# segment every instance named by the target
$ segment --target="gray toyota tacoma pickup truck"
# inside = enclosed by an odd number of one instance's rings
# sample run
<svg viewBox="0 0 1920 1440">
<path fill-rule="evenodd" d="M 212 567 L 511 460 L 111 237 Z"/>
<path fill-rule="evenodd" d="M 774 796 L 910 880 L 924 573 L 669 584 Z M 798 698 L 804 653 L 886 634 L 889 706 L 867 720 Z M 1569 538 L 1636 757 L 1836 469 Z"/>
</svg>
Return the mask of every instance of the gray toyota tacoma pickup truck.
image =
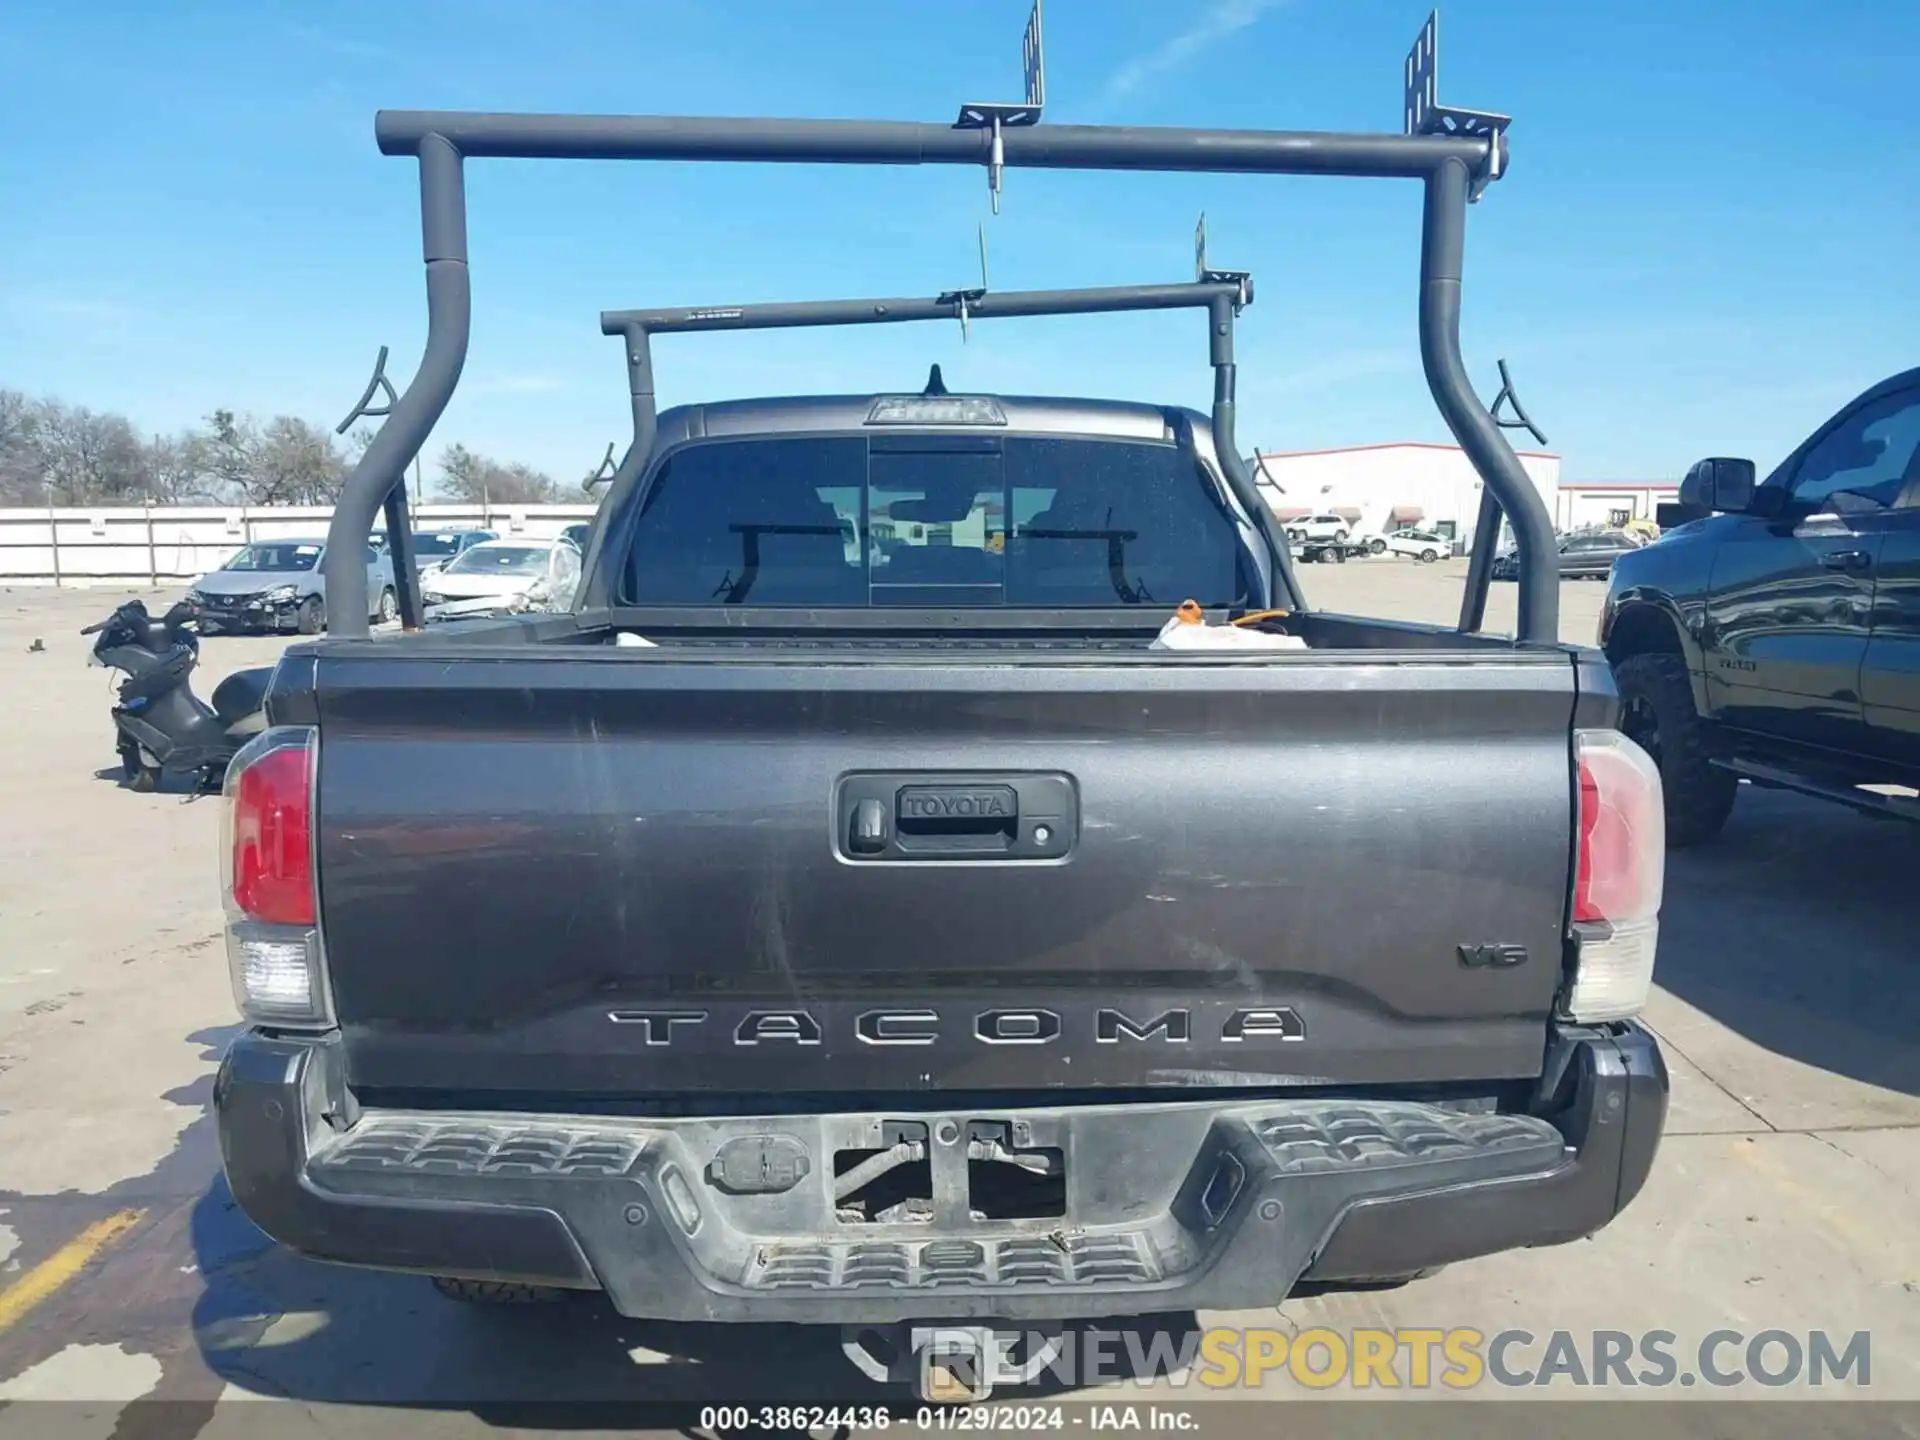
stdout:
<svg viewBox="0 0 1920 1440">
<path fill-rule="evenodd" d="M 1558 641 L 1549 519 L 1458 359 L 1459 261 L 1467 198 L 1504 160 L 1499 134 L 1239 135 L 1213 168 L 1420 177 L 1427 190 L 1420 315 L 1430 388 L 1488 485 L 1467 608 L 1482 602 L 1502 509 L 1524 558 L 1517 637 L 1310 610 L 1233 442 L 1233 319 L 1252 294 L 1245 275 L 1208 270 L 1181 286 L 606 314 L 627 359 L 636 435 L 599 511 L 573 611 L 299 644 L 277 666 L 263 734 L 228 773 L 227 897 L 235 994 L 248 1026 L 221 1064 L 215 1106 L 232 1195 L 268 1234 L 311 1257 L 431 1276 L 468 1299 L 600 1289 L 623 1314 L 691 1321 L 818 1322 L 911 1338 L 1170 1310 L 1270 1307 L 1301 1282 L 1375 1280 L 1598 1231 L 1641 1190 L 1662 1133 L 1668 1082 L 1654 1039 L 1633 1020 L 1650 986 L 1664 855 L 1658 773 L 1622 734 L 1605 657 Z M 817 160 L 913 151 L 921 161 L 1193 168 L 1191 132 L 1011 129 L 991 140 L 943 126 L 385 113 L 382 146 L 421 159 L 432 325 L 425 360 L 340 501 L 332 544 L 361 539 L 453 389 L 469 323 L 459 161 L 481 155 L 687 158 Z M 742 400 L 654 411 L 652 338 L 691 330 L 1176 307 L 1207 313 L 1213 409 L 947 392 L 938 379 L 881 395 Z M 1213 624 L 1293 636 L 1299 648 L 1163 649 L 1155 636 L 1187 599 Z M 335 579 L 351 616 L 358 563 Z"/>
</svg>

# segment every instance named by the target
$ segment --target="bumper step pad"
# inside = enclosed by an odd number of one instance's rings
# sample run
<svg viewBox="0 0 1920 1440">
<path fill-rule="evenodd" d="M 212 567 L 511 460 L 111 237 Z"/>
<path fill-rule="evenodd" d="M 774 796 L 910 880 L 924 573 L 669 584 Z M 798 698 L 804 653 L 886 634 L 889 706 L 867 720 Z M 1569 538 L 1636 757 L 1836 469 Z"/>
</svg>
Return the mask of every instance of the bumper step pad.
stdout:
<svg viewBox="0 0 1920 1440">
<path fill-rule="evenodd" d="M 716 1276 L 744 1290 L 769 1292 L 920 1291 L 1157 1287 L 1175 1283 L 1216 1259 L 1229 1216 L 1177 1204 L 1140 1225 L 1079 1227 L 1068 1223 L 976 1224 L 961 1234 L 944 1227 L 922 1239 L 862 1234 L 858 1227 L 795 1225 L 805 1233 L 761 1233 L 745 1213 L 726 1217 L 740 1262 L 715 1264 Z M 1529 1116 L 1467 1113 L 1402 1101 L 1304 1100 L 1240 1106 L 1217 1119 L 1191 1162 L 1185 1189 L 1204 1194 L 1223 1165 L 1234 1175 L 1234 1197 L 1255 1192 L 1285 1195 L 1284 1207 L 1317 1218 L 1359 1195 L 1405 1194 L 1455 1183 L 1550 1170 L 1561 1158 L 1564 1140 L 1549 1122 Z M 561 1182 L 548 1198 L 557 1201 L 569 1181 L 620 1180 L 654 1187 L 676 1148 L 672 1122 L 373 1112 L 310 1158 L 309 1170 L 324 1187 L 351 1190 L 377 1176 L 446 1177 L 463 1196 L 493 1199 L 500 1182 Z M 700 1173 L 700 1155 L 690 1154 L 681 1168 Z M 766 1118 L 751 1125 L 778 1130 L 783 1122 Z M 697 1255 L 709 1236 L 689 1236 Z"/>
<path fill-rule="evenodd" d="M 1145 1232 L 1096 1235 L 1008 1236 L 979 1241 L 942 1238 L 923 1242 L 775 1245 L 763 1247 L 744 1279 L 748 1287 L 778 1290 L 832 1290 L 877 1287 L 901 1289 L 986 1288 L 1028 1285 L 1152 1284 L 1166 1278 Z"/>
<path fill-rule="evenodd" d="M 1546 1120 L 1524 1115 L 1463 1113 L 1402 1103 L 1357 1103 L 1349 1101 L 1301 1101 L 1288 1106 L 1283 1114 L 1255 1122 L 1255 1131 L 1284 1175 L 1299 1175 L 1467 1161 L 1476 1163 L 1476 1173 L 1517 1173 L 1547 1167 L 1565 1145 L 1561 1134 Z"/>
<path fill-rule="evenodd" d="M 223 1162 L 236 1201 L 268 1234 L 312 1257 L 434 1275 L 603 1290 L 621 1313 L 665 1320 L 883 1324 L 994 1316 L 1011 1321 L 1067 1321 L 1168 1309 L 1238 1309 L 1275 1304 L 1300 1281 L 1390 1276 L 1518 1246 L 1562 1243 L 1597 1231 L 1641 1188 L 1666 1114 L 1667 1077 L 1651 1038 L 1632 1028 L 1568 1038 L 1550 1072 L 1558 1077 L 1551 1120 L 1383 1098 L 1198 1097 L 1189 1092 L 1162 1102 L 908 1111 L 642 1117 L 371 1109 L 335 1129 L 349 1105 L 340 1042 L 247 1034 L 230 1047 L 214 1087 Z M 906 1118 L 929 1135 L 930 1218 L 885 1223 L 844 1220 L 834 1200 L 834 1156 L 877 1146 Z M 983 1219 L 975 1211 L 969 1136 L 1008 1132 L 1021 1150 L 1055 1150 L 1065 1162 L 1064 1214 Z M 739 1156 L 777 1159 L 763 1175 Z"/>
<path fill-rule="evenodd" d="M 644 1148 L 650 1132 L 630 1125 L 598 1127 L 567 1124 L 527 1123 L 504 1117 L 455 1119 L 377 1113 L 365 1119 L 312 1159 L 312 1168 L 342 1172 L 395 1170 L 448 1175 L 556 1177 L 574 1175 L 618 1177 L 628 1173 Z"/>
</svg>

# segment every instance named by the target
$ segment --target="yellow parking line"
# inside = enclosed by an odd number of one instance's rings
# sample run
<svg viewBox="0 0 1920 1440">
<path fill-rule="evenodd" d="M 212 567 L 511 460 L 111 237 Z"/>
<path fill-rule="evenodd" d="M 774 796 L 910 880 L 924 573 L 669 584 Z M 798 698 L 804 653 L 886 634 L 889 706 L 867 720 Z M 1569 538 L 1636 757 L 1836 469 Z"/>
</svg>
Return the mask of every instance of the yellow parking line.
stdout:
<svg viewBox="0 0 1920 1440">
<path fill-rule="evenodd" d="M 5 1331 L 76 1276 L 101 1252 L 139 1223 L 144 1212 L 136 1210 L 123 1210 L 92 1224 L 6 1289 L 0 1292 L 0 1331 Z"/>
<path fill-rule="evenodd" d="M 1745 1136 L 1731 1146 L 1732 1153 L 1766 1173 L 1779 1188 L 1827 1224 L 1837 1237 L 1847 1244 L 1870 1251 L 1878 1250 L 1886 1238 L 1877 1225 L 1864 1226 L 1831 1200 L 1801 1182 L 1792 1166 L 1752 1136 Z"/>
</svg>

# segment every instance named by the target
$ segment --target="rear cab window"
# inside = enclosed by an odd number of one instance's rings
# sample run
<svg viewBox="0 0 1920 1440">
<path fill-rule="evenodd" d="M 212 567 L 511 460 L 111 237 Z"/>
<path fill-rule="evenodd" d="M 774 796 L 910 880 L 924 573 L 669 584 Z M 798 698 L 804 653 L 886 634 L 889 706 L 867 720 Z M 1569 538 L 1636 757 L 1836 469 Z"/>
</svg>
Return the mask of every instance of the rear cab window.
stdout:
<svg viewBox="0 0 1920 1440">
<path fill-rule="evenodd" d="M 1214 478 L 1189 451 L 1169 442 L 1053 436 L 835 435 L 697 441 L 669 455 L 647 488 L 624 567 L 621 600 L 631 605 L 879 607 L 1101 607 L 1175 604 L 1190 598 L 1210 607 L 1244 604 L 1257 588 L 1240 521 L 1226 505 Z"/>
</svg>

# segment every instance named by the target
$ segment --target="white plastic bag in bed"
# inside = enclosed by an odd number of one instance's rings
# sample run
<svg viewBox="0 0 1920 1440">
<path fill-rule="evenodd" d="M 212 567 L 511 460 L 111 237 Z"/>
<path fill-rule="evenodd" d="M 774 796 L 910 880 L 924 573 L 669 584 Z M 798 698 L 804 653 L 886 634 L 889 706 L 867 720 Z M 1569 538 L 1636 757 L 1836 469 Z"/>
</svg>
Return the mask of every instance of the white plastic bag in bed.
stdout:
<svg viewBox="0 0 1920 1440">
<path fill-rule="evenodd" d="M 1307 649 L 1306 642 L 1298 636 L 1269 632 L 1234 624 L 1210 625 L 1206 621 L 1204 612 L 1196 602 L 1187 600 L 1163 627 L 1150 647 L 1157 650 L 1255 652 Z"/>
</svg>

